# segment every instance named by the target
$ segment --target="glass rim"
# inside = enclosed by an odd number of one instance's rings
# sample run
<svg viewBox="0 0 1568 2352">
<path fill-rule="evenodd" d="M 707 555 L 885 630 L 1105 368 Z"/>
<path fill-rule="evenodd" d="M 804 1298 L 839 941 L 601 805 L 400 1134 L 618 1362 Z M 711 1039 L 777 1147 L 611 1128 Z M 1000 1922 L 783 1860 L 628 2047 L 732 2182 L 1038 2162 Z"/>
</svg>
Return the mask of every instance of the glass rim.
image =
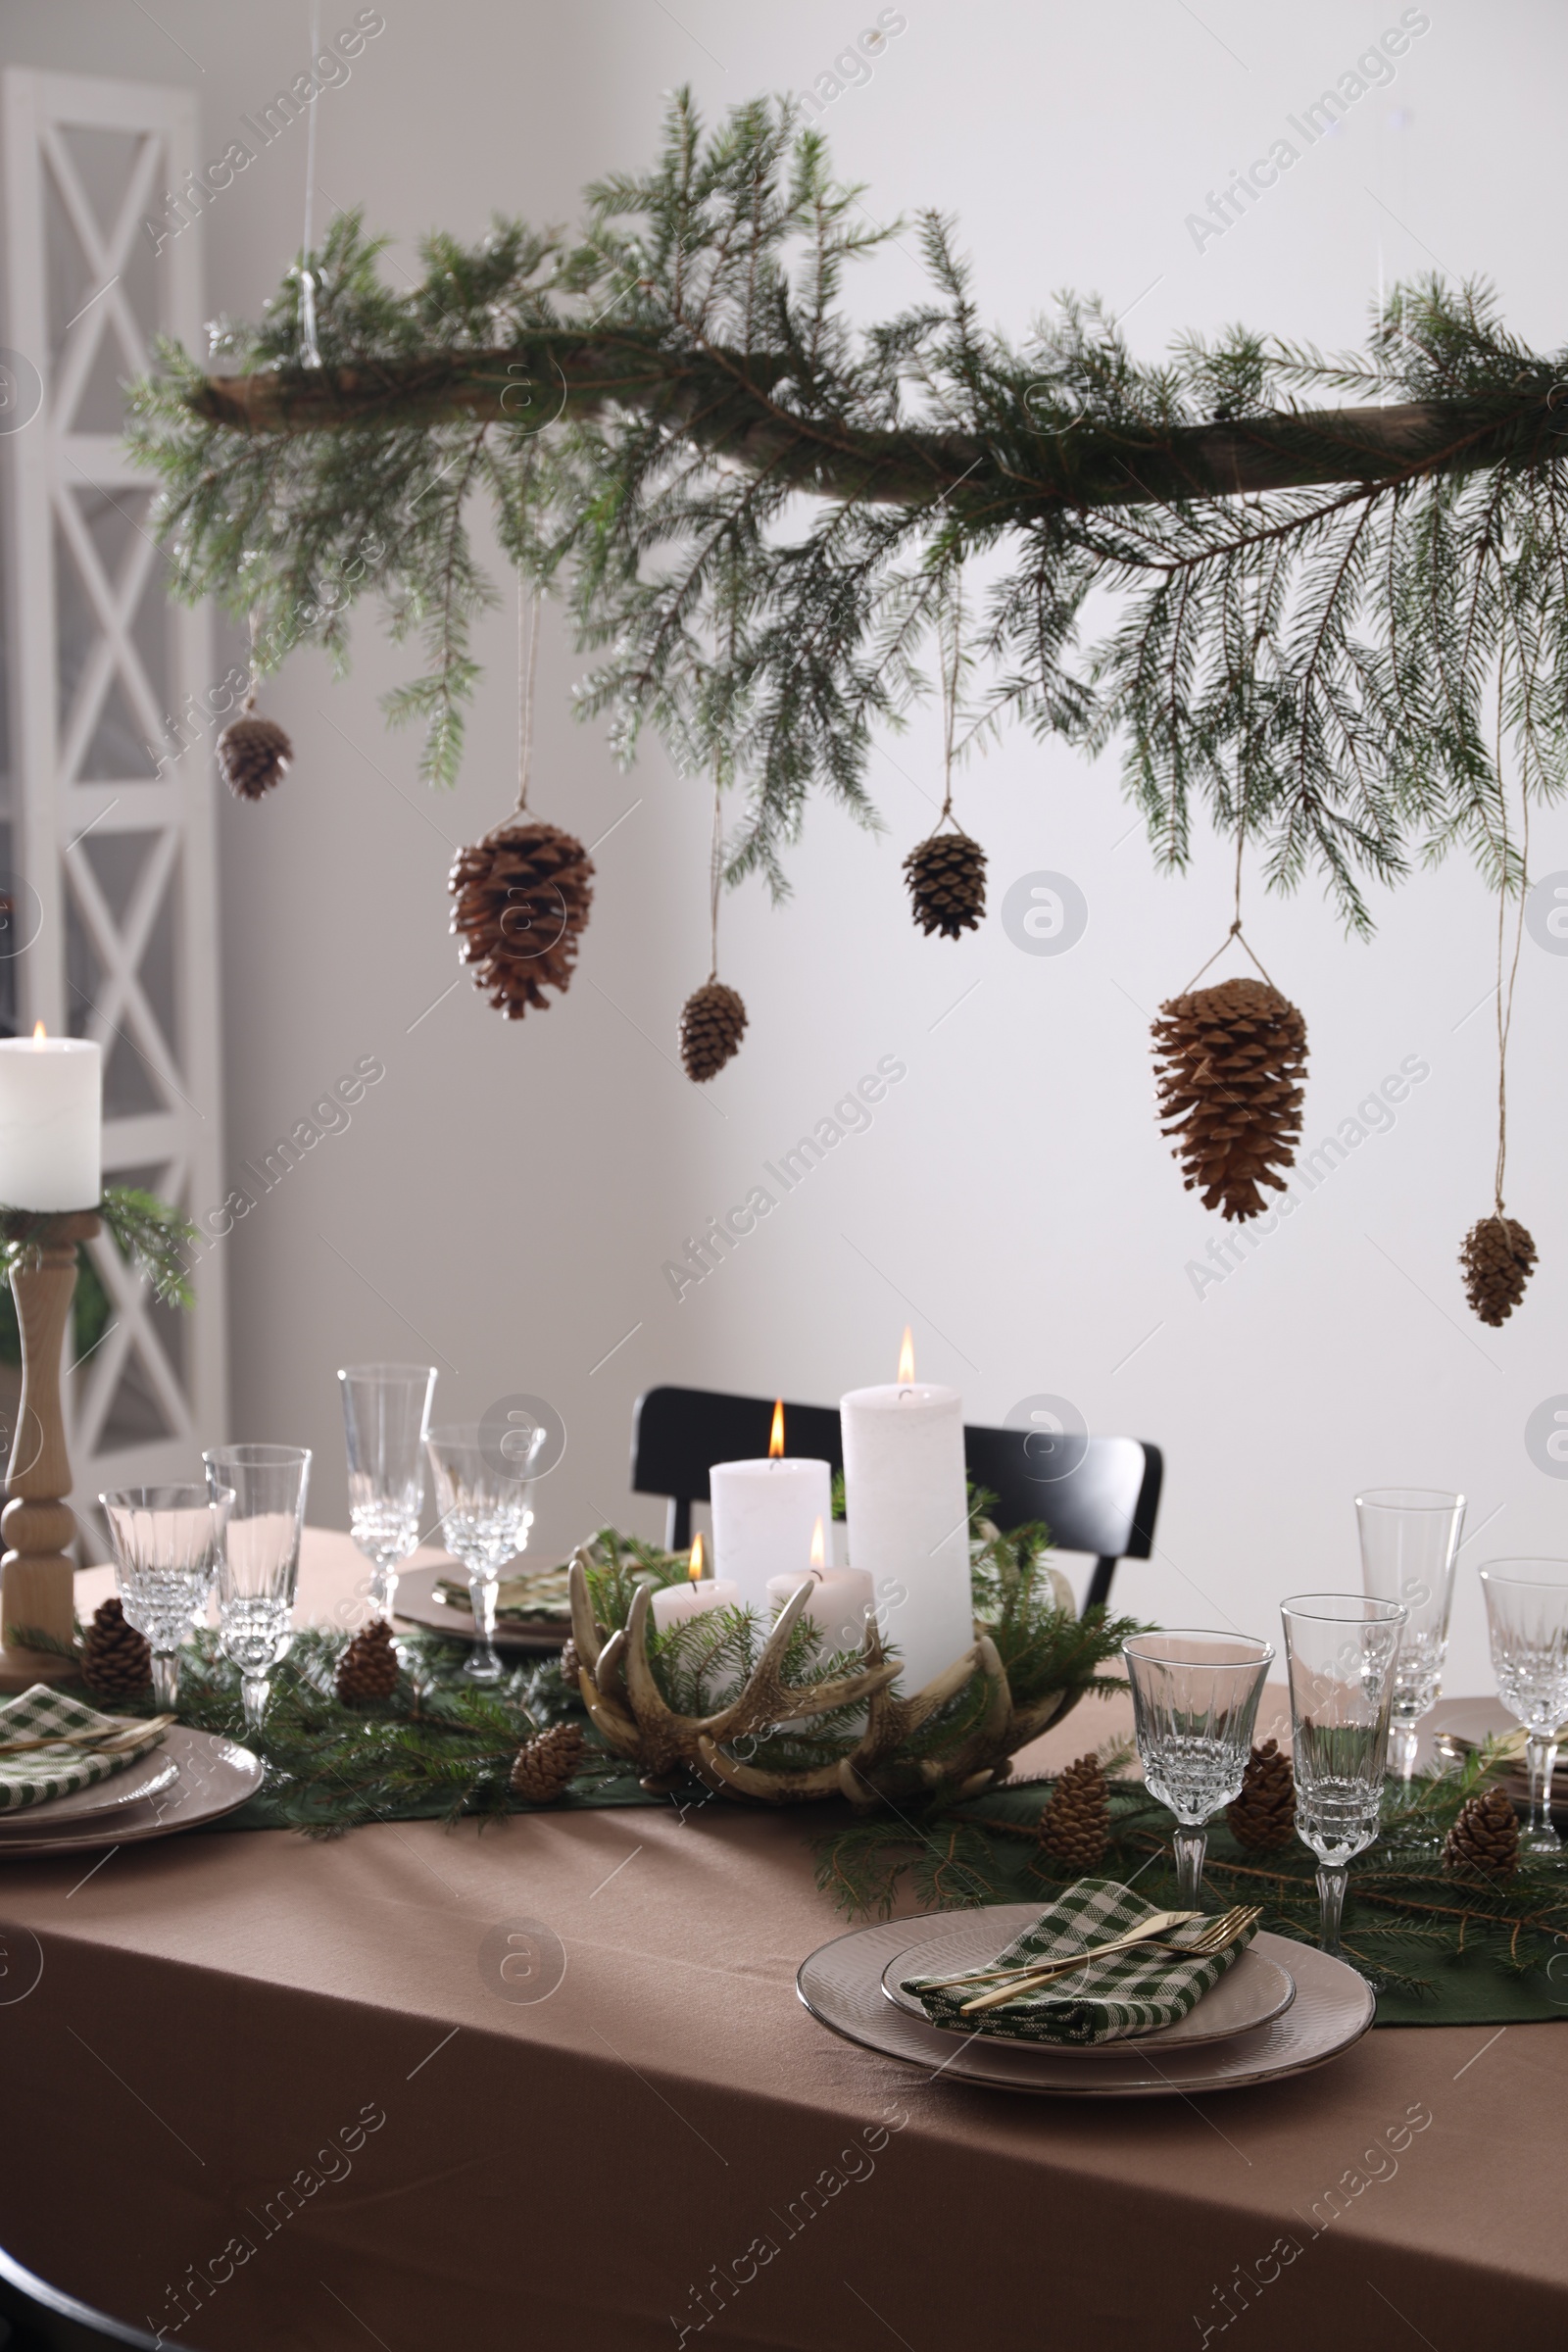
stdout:
<svg viewBox="0 0 1568 2352">
<path fill-rule="evenodd" d="M 399 1362 L 375 1362 L 341 1366 L 336 1370 L 339 1381 L 361 1379 L 399 1380 L 412 1385 L 416 1382 L 430 1383 L 438 1376 L 437 1367 Z"/>
<path fill-rule="evenodd" d="M 1544 1590 L 1552 1590 L 1568 1587 L 1568 1559 L 1560 1559 L 1543 1555 L 1539 1557 L 1524 1556 L 1491 1561 L 1477 1572 L 1481 1581 L 1488 1584 L 1520 1586 Z M 1561 1573 L 1549 1576 L 1513 1575 L 1511 1571 L 1532 1568 L 1553 1569 Z"/>
<path fill-rule="evenodd" d="M 231 1503 L 234 1498 L 234 1490 L 224 1487 L 215 1492 L 210 1486 L 185 1483 L 131 1487 L 101 1492 L 97 1500 L 106 1510 L 166 1511 L 208 1508 L 226 1499 Z M 155 1496 L 182 1498 L 157 1501 L 149 1499 Z"/>
<path fill-rule="evenodd" d="M 205 1449 L 202 1455 L 203 1464 L 211 1468 L 228 1462 L 245 1469 L 279 1468 L 310 1464 L 313 1457 L 311 1448 L 263 1443 L 242 1443 Z"/>
<path fill-rule="evenodd" d="M 1323 1623 L 1377 1625 L 1405 1622 L 1409 1616 L 1406 1604 L 1362 1593 L 1316 1592 L 1294 1595 L 1280 1603 L 1282 1618 Z M 1335 1604 L 1327 1607 L 1310 1605 L 1317 1603 Z"/>
<path fill-rule="evenodd" d="M 1120 1655 L 1148 1664 L 1196 1666 L 1204 1671 L 1236 1672 L 1250 1671 L 1273 1661 L 1275 1654 L 1274 1645 L 1263 1638 L 1233 1634 L 1205 1628 L 1174 1628 L 1127 1638 L 1121 1645 Z M 1177 1659 L 1153 1655 L 1140 1645 L 1160 1641 L 1198 1641 L 1228 1643 L 1252 1648 L 1257 1654 L 1252 1657 L 1209 1660 Z"/>
<path fill-rule="evenodd" d="M 1355 1495 L 1355 1507 L 1390 1511 L 1430 1512 L 1436 1515 L 1450 1515 L 1454 1510 L 1467 1508 L 1466 1496 L 1460 1493 L 1412 1487 L 1369 1489 Z"/>
</svg>

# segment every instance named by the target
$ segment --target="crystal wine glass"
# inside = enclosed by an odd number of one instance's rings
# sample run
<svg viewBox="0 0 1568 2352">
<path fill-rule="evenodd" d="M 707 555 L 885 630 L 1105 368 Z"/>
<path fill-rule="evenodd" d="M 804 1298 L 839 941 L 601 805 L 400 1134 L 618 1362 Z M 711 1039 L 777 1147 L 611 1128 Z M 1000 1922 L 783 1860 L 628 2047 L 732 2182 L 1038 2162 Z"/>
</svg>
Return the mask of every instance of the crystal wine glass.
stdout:
<svg viewBox="0 0 1568 2352">
<path fill-rule="evenodd" d="M 220 1642 L 225 1656 L 240 1669 L 246 1725 L 252 1734 L 261 1730 L 268 1702 L 270 1674 L 292 1644 L 292 1616 L 311 1454 L 308 1449 L 272 1445 L 247 1444 L 213 1449 L 203 1456 L 213 1492 L 230 1491 L 233 1502 L 219 1562 Z"/>
<path fill-rule="evenodd" d="M 161 1712 L 172 1711 L 177 1697 L 179 1645 L 204 1612 L 233 1494 L 219 1484 L 211 1488 L 194 1486 L 132 1487 L 102 1494 L 99 1498 L 108 1523 L 124 1617 L 151 1645 L 155 1704 Z"/>
<path fill-rule="evenodd" d="M 1406 1610 L 1401 1603 L 1364 1595 L 1323 1593 L 1295 1596 L 1282 1605 L 1290 1684 L 1298 1835 L 1319 1860 L 1320 1948 L 1331 1954 L 1338 1950 L 1348 1861 L 1373 1843 L 1379 1834 L 1391 1717 Z"/>
<path fill-rule="evenodd" d="M 1390 1489 L 1371 1491 L 1355 1498 L 1365 1592 L 1372 1596 L 1400 1603 L 1407 1610 L 1396 1668 L 1390 1740 L 1392 1773 L 1407 1789 L 1414 1774 L 1420 1721 L 1438 1700 L 1446 1653 L 1455 1567 L 1466 1507 L 1463 1495 L 1429 1490 Z M 1425 1836 L 1420 1841 L 1436 1844 L 1436 1836 Z"/>
<path fill-rule="evenodd" d="M 1480 1572 L 1488 1615 L 1492 1656 L 1500 1698 L 1526 1728 L 1530 1805 L 1528 1827 L 1520 1842 L 1525 1852 L 1559 1857 L 1563 1848 L 1551 1820 L 1551 1790 L 1559 1728 L 1568 1716 L 1568 1561 L 1542 1557 L 1494 1561 Z"/>
<path fill-rule="evenodd" d="M 1174 1837 L 1179 1907 L 1195 1908 L 1201 1882 L 1208 1821 L 1239 1793 L 1251 1746 L 1257 1705 L 1275 1650 L 1259 1639 L 1201 1631 L 1177 1631 L 1138 1636 L 1121 1644 L 1133 1693 L 1137 1744 L 1148 1788 L 1177 1817 Z"/>
<path fill-rule="evenodd" d="M 524 1550 L 532 1518 L 532 1481 L 521 1474 L 537 1455 L 547 1434 L 542 1427 L 532 1428 L 524 1444 L 518 1431 L 509 1431 L 505 1449 L 484 1440 L 477 1425 L 433 1429 L 426 1442 L 434 1479 L 442 1540 L 466 1572 L 477 1641 L 464 1670 L 473 1681 L 494 1682 L 505 1672 L 493 1642 L 500 1568 Z"/>
<path fill-rule="evenodd" d="M 377 1611 L 390 1622 L 393 1616 L 399 1565 L 417 1547 L 424 1488 L 424 1448 L 436 1368 L 397 1364 L 370 1364 L 345 1367 L 338 1372 L 347 1445 L 351 1527 L 355 1544 L 372 1563 L 371 1596 Z"/>
</svg>

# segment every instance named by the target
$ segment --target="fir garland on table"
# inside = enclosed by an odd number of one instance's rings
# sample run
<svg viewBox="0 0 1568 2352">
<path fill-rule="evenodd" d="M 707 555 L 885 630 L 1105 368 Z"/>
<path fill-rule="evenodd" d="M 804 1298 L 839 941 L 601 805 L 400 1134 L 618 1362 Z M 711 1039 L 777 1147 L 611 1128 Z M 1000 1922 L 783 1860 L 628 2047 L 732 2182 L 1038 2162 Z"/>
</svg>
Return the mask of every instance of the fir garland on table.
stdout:
<svg viewBox="0 0 1568 2352">
<path fill-rule="evenodd" d="M 198 1237 L 195 1225 L 180 1211 L 141 1188 L 111 1185 L 93 1210 L 121 1251 L 166 1302 L 188 1308 L 193 1302 L 186 1253 Z M 0 1274 L 36 1265 L 42 1248 L 50 1242 L 63 1216 L 74 1213 L 33 1210 L 0 1206 Z"/>
</svg>

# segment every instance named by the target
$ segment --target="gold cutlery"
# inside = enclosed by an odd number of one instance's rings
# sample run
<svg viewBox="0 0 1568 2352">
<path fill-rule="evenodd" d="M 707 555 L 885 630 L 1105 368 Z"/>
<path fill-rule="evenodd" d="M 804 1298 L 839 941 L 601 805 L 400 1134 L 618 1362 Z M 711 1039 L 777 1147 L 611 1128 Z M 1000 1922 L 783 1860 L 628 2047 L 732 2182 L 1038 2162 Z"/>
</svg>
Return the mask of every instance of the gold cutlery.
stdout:
<svg viewBox="0 0 1568 2352">
<path fill-rule="evenodd" d="M 1235 1906 L 1211 1920 L 1197 1938 L 1180 1944 L 1169 1943 L 1162 1932 L 1171 1925 L 1171 1915 L 1160 1915 L 1117 1940 L 1069 1959 L 1035 1967 L 962 2004 L 959 2014 L 965 2016 L 1000 2006 L 1044 1987 L 1095 1961 L 1152 1942 L 1182 1957 L 1204 1958 L 1217 1955 L 1242 1937 L 1261 1915 L 1261 1906 Z M 1178 1915 L 1189 1921 L 1200 1914 Z"/>
<path fill-rule="evenodd" d="M 1171 1928 L 1188 1924 L 1204 1916 L 1200 1912 L 1189 1910 L 1171 1910 L 1152 1914 L 1135 1930 L 1128 1931 L 1108 1943 L 1093 1946 L 1070 1958 L 1070 1965 L 1077 1965 L 1090 1958 L 1118 1949 L 1125 1941 L 1154 1936 Z M 1004 1967 L 996 1965 L 968 1971 L 944 1979 L 930 1981 L 931 1985 L 954 1986 L 968 1983 L 983 1984 L 994 1980 L 1033 1975 L 1043 1970 L 1069 1964 L 1069 1956 L 1063 1955 L 1054 1959 L 1039 1958 L 1027 1963 L 1013 1963 Z"/>
</svg>

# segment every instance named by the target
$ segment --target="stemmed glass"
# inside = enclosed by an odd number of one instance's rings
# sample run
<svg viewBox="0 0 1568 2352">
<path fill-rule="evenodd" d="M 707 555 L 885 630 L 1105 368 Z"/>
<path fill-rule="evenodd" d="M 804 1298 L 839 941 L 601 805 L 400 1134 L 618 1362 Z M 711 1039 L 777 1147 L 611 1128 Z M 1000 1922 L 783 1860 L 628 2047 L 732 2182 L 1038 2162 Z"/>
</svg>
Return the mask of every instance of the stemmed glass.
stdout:
<svg viewBox="0 0 1568 2352">
<path fill-rule="evenodd" d="M 486 1441 L 477 1425 L 433 1429 L 426 1442 L 434 1479 L 442 1541 L 466 1570 L 478 1642 L 463 1669 L 472 1680 L 488 1683 L 499 1679 L 505 1671 L 493 1642 L 500 1568 L 525 1549 L 532 1519 L 532 1482 L 523 1475 L 545 1441 L 544 1427 L 531 1428 L 524 1443 L 516 1430 L 509 1432 L 503 1446 Z"/>
<path fill-rule="evenodd" d="M 1177 1817 L 1174 1838 L 1179 1907 L 1196 1908 L 1202 1876 L 1207 1822 L 1239 1793 L 1250 1752 L 1257 1705 L 1275 1650 L 1259 1639 L 1200 1631 L 1181 1631 L 1138 1636 L 1121 1644 L 1133 1693 L 1137 1744 L 1148 1788 Z"/>
<path fill-rule="evenodd" d="M 1401 1603 L 1362 1595 L 1323 1593 L 1295 1596 L 1282 1605 L 1290 1684 L 1298 1834 L 1317 1858 L 1321 1950 L 1338 1954 L 1348 1860 L 1372 1844 L 1379 1834 L 1391 1716 L 1405 1610 Z"/>
<path fill-rule="evenodd" d="M 338 1370 L 347 1448 L 351 1527 L 355 1544 L 372 1564 L 371 1596 L 378 1612 L 389 1621 L 393 1618 L 398 1567 L 416 1547 L 424 1486 L 424 1447 L 436 1368 L 397 1364 L 368 1364 Z"/>
<path fill-rule="evenodd" d="M 308 1449 L 249 1443 L 212 1450 L 202 1456 L 213 1492 L 229 1491 L 233 1502 L 219 1562 L 220 1642 L 225 1656 L 240 1669 L 246 1728 L 259 1733 L 266 1715 L 270 1672 L 291 1646 L 293 1606 L 311 1454 Z"/>
<path fill-rule="evenodd" d="M 99 1494 L 110 1532 L 123 1615 L 151 1645 L 155 1703 L 160 1713 L 173 1710 L 178 1692 L 178 1647 L 197 1620 L 203 1616 L 233 1494 L 226 1488 L 172 1485 L 122 1489 Z"/>
<path fill-rule="evenodd" d="M 1480 1572 L 1488 1615 L 1492 1655 L 1500 1698 L 1526 1728 L 1530 1808 L 1528 1826 L 1520 1842 L 1527 1853 L 1559 1857 L 1563 1849 L 1551 1820 L 1551 1791 L 1559 1727 L 1568 1715 L 1568 1560 L 1521 1558 L 1494 1562 Z"/>
<path fill-rule="evenodd" d="M 1366 1594 L 1401 1604 L 1407 1612 L 1396 1667 L 1390 1739 L 1392 1772 L 1407 1791 L 1414 1773 L 1420 1721 L 1438 1700 L 1446 1653 L 1454 1573 L 1466 1507 L 1463 1495 L 1429 1490 L 1391 1489 L 1371 1491 L 1355 1498 Z M 1406 1830 L 1403 1842 L 1435 1844 L 1437 1836 Z"/>
</svg>

